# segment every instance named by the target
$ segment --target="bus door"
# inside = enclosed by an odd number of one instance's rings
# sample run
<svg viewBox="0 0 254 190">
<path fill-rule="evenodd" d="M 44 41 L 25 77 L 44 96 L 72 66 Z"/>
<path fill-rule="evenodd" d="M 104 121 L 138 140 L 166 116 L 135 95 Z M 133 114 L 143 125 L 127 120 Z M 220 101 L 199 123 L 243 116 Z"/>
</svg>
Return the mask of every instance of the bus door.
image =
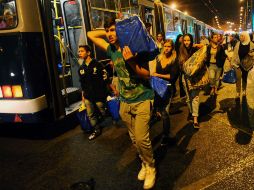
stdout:
<svg viewBox="0 0 254 190">
<path fill-rule="evenodd" d="M 187 32 L 187 20 L 183 19 L 181 21 L 181 29 L 183 34 L 186 34 Z"/>
<path fill-rule="evenodd" d="M 194 23 L 194 28 L 195 38 L 194 42 L 195 40 L 195 43 L 198 43 L 200 40 L 200 34 L 199 29 L 200 31 L 200 25 L 199 25 L 196 23 Z"/>
<path fill-rule="evenodd" d="M 64 101 L 65 113 L 67 115 L 78 109 L 79 105 L 81 101 L 81 93 L 78 72 L 79 64 L 77 56 L 77 51 L 79 43 L 86 43 L 85 37 L 81 39 L 78 37 L 84 36 L 82 20 L 80 14 L 79 3 L 76 1 L 67 1 L 63 0 L 59 1 L 53 0 L 55 1 L 51 1 L 51 6 L 50 6 L 52 18 L 53 36 L 55 45 L 56 57 L 56 61 L 58 77 L 57 77 L 59 82 L 61 94 Z M 85 42 L 80 42 L 82 39 Z"/>
</svg>

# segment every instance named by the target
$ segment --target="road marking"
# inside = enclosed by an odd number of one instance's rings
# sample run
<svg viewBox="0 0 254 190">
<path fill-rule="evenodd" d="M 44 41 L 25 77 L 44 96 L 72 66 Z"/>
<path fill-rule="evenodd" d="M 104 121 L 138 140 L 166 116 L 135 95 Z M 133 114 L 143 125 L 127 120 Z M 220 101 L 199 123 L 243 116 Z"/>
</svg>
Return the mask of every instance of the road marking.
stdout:
<svg viewBox="0 0 254 190">
<path fill-rule="evenodd" d="M 246 168 L 251 166 L 254 165 L 254 154 L 251 155 L 240 161 L 236 164 L 231 166 L 231 167 L 221 170 L 211 175 L 201 179 L 189 185 L 182 188 L 180 189 L 185 190 L 194 190 L 192 189 L 198 190 L 202 190 L 207 188 L 229 177 L 241 171 Z"/>
</svg>

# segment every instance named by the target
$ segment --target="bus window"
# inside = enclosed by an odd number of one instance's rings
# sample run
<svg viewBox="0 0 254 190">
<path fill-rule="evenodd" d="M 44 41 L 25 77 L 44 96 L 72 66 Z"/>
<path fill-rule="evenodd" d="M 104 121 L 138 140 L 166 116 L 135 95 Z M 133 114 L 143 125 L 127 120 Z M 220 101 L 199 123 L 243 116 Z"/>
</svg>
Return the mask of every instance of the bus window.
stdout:
<svg viewBox="0 0 254 190">
<path fill-rule="evenodd" d="M 16 27 L 17 25 L 17 19 L 16 4 L 14 0 L 3 0 L 1 1 L 0 2 L 0 29 L 12 29 Z"/>
<path fill-rule="evenodd" d="M 90 3 L 91 3 L 91 7 L 104 8 L 105 8 L 105 1 L 103 0 L 91 0 Z"/>
<path fill-rule="evenodd" d="M 130 7 L 129 1 L 127 0 L 121 0 L 121 8 L 125 8 Z"/>
<path fill-rule="evenodd" d="M 116 13 L 114 12 L 103 11 L 94 9 L 92 9 L 91 14 L 92 23 L 92 27 L 93 29 L 100 28 L 104 28 L 104 21 L 111 17 L 115 17 L 116 15 Z"/>
</svg>

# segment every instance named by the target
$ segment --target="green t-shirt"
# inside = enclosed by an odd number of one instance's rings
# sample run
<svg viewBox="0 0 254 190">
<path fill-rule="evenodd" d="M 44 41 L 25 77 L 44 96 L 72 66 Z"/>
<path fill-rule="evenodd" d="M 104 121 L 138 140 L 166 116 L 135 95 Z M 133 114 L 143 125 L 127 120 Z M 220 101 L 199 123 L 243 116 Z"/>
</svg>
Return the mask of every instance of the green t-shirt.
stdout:
<svg viewBox="0 0 254 190">
<path fill-rule="evenodd" d="M 124 60 L 121 52 L 117 51 L 114 46 L 109 45 L 107 49 L 107 55 L 110 57 L 114 64 L 114 68 L 117 74 L 117 75 L 119 82 L 120 100 L 129 103 L 134 103 L 151 99 L 153 99 L 154 95 L 154 93 L 152 89 L 145 85 L 146 81 L 142 80 L 135 75 L 135 74 L 130 67 Z"/>
</svg>

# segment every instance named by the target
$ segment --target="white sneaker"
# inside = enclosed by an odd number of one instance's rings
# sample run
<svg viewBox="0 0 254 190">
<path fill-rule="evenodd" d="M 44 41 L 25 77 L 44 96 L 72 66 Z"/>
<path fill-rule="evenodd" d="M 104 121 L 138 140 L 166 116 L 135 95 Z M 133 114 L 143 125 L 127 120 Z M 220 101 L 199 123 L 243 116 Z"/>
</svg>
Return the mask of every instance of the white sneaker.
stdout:
<svg viewBox="0 0 254 190">
<path fill-rule="evenodd" d="M 156 171 L 155 167 L 151 167 L 147 166 L 146 168 L 146 172 L 144 184 L 143 188 L 146 189 L 150 189 L 154 186 L 156 178 Z"/>
<path fill-rule="evenodd" d="M 146 167 L 144 163 L 142 161 L 142 167 L 138 174 L 138 180 L 142 181 L 145 180 L 146 174 Z"/>
</svg>

